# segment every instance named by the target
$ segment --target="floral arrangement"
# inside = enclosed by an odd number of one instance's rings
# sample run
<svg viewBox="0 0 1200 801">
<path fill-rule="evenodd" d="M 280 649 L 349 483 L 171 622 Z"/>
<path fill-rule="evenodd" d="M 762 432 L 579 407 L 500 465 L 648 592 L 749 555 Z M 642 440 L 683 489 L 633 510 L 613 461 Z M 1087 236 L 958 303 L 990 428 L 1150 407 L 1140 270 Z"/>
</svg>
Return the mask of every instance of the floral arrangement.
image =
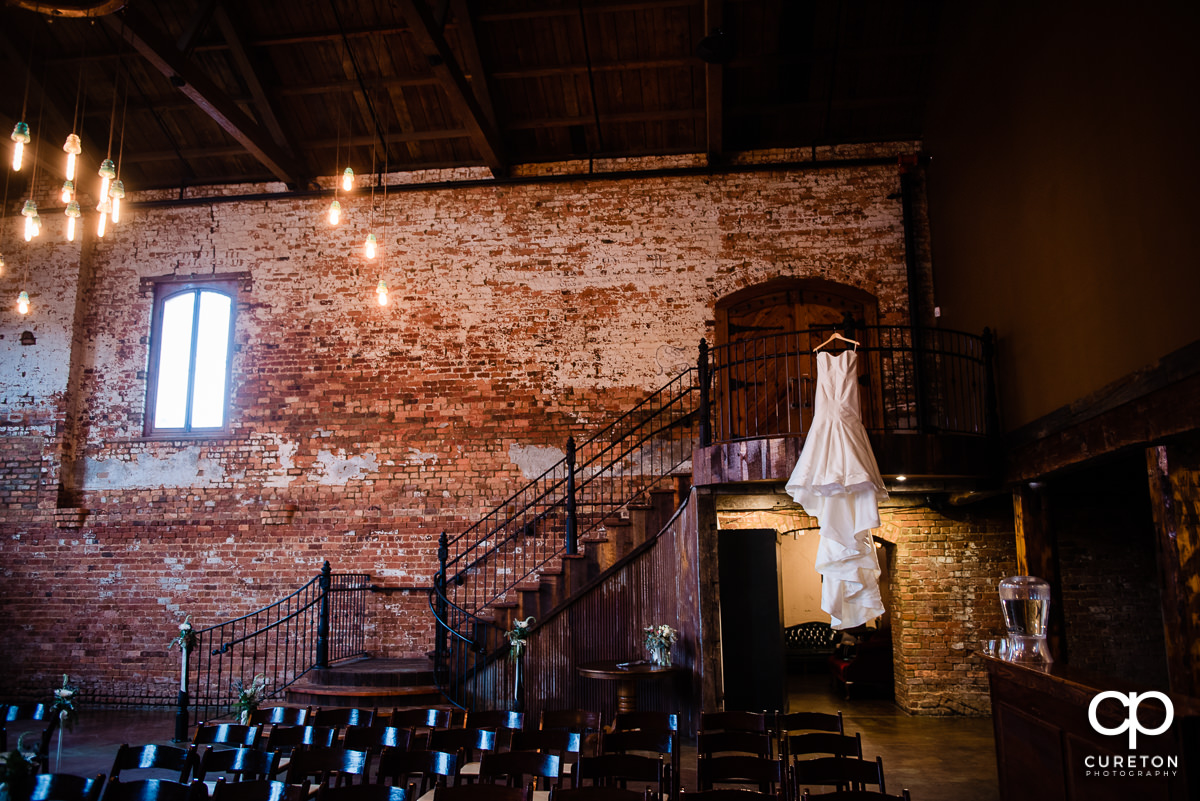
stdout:
<svg viewBox="0 0 1200 801">
<path fill-rule="evenodd" d="M 79 692 L 77 687 L 70 685 L 68 674 L 63 674 L 62 686 L 53 691 L 55 699 L 52 709 L 58 717 L 61 728 L 71 732 L 78 717 L 78 708 L 76 698 Z"/>
<path fill-rule="evenodd" d="M 506 637 L 509 643 L 509 658 L 515 662 L 522 656 L 526 647 L 526 640 L 532 626 L 536 621 L 535 617 L 531 616 L 523 620 L 515 620 L 511 629 L 506 632 Z"/>
<path fill-rule="evenodd" d="M 189 652 L 193 650 L 196 644 L 198 637 L 190 621 L 190 614 L 179 626 L 179 632 L 178 636 L 171 640 L 168 646 L 168 651 L 177 646 L 182 651 Z"/>
<path fill-rule="evenodd" d="M 677 640 L 677 631 L 669 625 L 661 624 L 644 627 L 646 649 L 650 650 L 651 660 L 654 664 L 667 666 L 671 665 L 671 647 Z"/>
<path fill-rule="evenodd" d="M 260 703 L 266 696 L 265 692 L 269 682 L 264 673 L 258 673 L 247 686 L 241 679 L 234 680 L 233 685 L 237 697 L 233 707 L 243 723 L 248 723 L 250 715 L 257 710 Z"/>
</svg>

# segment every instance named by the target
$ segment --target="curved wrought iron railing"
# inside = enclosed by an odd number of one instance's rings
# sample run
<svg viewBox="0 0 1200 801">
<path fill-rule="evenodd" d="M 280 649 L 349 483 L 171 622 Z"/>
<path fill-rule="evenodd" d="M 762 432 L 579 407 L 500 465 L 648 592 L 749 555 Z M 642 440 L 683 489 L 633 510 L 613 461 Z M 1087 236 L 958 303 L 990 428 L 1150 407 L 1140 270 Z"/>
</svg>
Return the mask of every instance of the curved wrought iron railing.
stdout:
<svg viewBox="0 0 1200 801">
<path fill-rule="evenodd" d="M 835 330 L 857 341 L 863 420 L 868 430 L 877 433 L 912 432 L 984 436 L 995 430 L 990 338 L 942 329 L 846 324 L 732 342 L 711 349 L 701 340 L 698 361 L 626 414 L 579 445 L 568 438 L 565 457 L 462 532 L 439 540 L 439 568 L 429 600 L 435 620 L 435 665 L 440 687 L 453 704 L 486 708 L 509 697 L 487 666 L 506 648 L 504 635 L 484 612 L 551 563 L 577 551 L 577 540 L 689 465 L 694 447 L 739 440 L 804 435 L 815 404 L 816 358 L 813 348 Z"/>
<path fill-rule="evenodd" d="M 235 682 L 249 683 L 260 674 L 266 681 L 265 698 L 279 698 L 287 687 L 314 668 L 323 668 L 336 661 L 365 654 L 366 596 L 372 589 L 367 573 L 334 573 L 326 561 L 320 574 L 288 596 L 247 615 L 195 631 L 198 640 L 192 650 L 186 694 L 181 692 L 177 732 L 182 724 L 185 737 L 188 702 L 193 705 L 194 722 L 228 715 L 237 697 Z"/>
</svg>

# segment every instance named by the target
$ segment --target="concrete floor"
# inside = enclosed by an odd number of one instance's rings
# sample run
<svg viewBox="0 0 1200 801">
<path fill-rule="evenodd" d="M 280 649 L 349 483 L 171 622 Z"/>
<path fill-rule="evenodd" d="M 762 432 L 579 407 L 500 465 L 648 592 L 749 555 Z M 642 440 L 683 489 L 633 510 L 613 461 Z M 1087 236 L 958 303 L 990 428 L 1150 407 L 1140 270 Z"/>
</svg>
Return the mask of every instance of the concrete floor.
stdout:
<svg viewBox="0 0 1200 801">
<path fill-rule="evenodd" d="M 889 700 L 858 698 L 848 701 L 830 692 L 823 676 L 793 677 L 788 689 L 792 711 L 806 710 L 843 713 L 847 733 L 861 732 L 865 757 L 882 756 L 887 789 L 894 794 L 907 787 L 915 801 L 999 801 L 991 718 L 921 717 L 905 714 Z M 174 731 L 174 713 L 170 710 L 91 710 L 84 708 L 74 731 L 64 734 L 59 771 L 87 776 L 102 772 L 108 775 L 117 748 L 122 742 L 137 745 L 149 743 L 170 744 Z M 695 787 L 695 748 L 685 746 L 681 755 L 683 787 Z M 51 765 L 53 770 L 58 740 L 51 742 Z"/>
</svg>

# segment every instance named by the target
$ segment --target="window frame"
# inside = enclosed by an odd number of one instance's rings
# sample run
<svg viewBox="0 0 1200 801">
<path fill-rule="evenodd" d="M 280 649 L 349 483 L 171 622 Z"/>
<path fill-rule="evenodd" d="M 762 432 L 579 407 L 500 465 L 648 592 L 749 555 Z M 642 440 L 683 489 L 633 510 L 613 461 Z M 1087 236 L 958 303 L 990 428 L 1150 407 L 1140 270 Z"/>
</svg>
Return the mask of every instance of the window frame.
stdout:
<svg viewBox="0 0 1200 801">
<path fill-rule="evenodd" d="M 159 280 L 153 282 L 153 301 L 149 341 L 145 406 L 144 411 L 143 439 L 196 439 L 227 436 L 231 432 L 233 361 L 237 349 L 234 337 L 236 330 L 238 298 L 238 280 L 227 277 L 213 279 Z M 226 351 L 225 390 L 221 427 L 192 428 L 190 423 L 195 364 L 191 365 L 184 428 L 157 428 L 155 422 L 162 340 L 162 328 L 165 303 L 181 294 L 194 293 L 198 304 L 202 292 L 214 292 L 228 297 L 230 301 L 229 325 Z M 193 312 L 191 349 L 193 360 L 195 356 L 199 315 Z"/>
</svg>

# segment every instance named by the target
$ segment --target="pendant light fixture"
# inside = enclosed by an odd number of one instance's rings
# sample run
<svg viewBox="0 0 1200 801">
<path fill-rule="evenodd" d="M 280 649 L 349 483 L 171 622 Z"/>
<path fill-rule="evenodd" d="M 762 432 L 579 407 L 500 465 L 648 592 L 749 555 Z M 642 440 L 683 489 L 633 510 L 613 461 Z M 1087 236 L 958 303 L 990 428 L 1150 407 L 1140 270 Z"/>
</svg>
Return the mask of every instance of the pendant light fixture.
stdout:
<svg viewBox="0 0 1200 801">
<path fill-rule="evenodd" d="M 389 301 L 389 292 L 388 287 L 384 279 L 380 278 L 379 282 L 376 288 L 377 301 L 380 306 L 386 306 Z"/>
<path fill-rule="evenodd" d="M 353 169 L 349 166 L 345 168 L 342 174 L 342 190 L 348 192 L 353 189 L 355 175 Z"/>
<path fill-rule="evenodd" d="M 15 125 L 10 138 L 15 142 L 12 163 L 13 172 L 20 171 L 23 163 L 23 147 L 31 142 L 31 134 L 29 125 L 23 121 L 18 121 Z M 20 119 L 24 120 L 26 116 L 29 90 L 32 73 L 34 42 L 31 37 L 30 48 L 30 54 L 26 76 L 26 82 Z"/>
<path fill-rule="evenodd" d="M 67 219 L 67 240 L 72 243 L 75 238 L 75 234 L 76 220 L 82 215 L 78 201 L 71 200 L 67 205 L 65 212 Z"/>
<path fill-rule="evenodd" d="M 376 237 L 373 233 L 369 233 L 366 239 L 364 247 L 364 256 L 368 259 L 372 259 L 376 258 L 377 252 L 377 241 Z"/>
<path fill-rule="evenodd" d="M 23 290 L 19 294 L 18 298 L 17 309 L 20 314 L 24 315 L 28 313 L 30 304 L 30 300 L 27 292 Z"/>
<path fill-rule="evenodd" d="M 36 228 L 37 224 L 34 218 L 38 216 L 36 202 L 31 199 L 26 201 L 21 214 L 25 217 L 24 232 L 24 238 L 26 242 L 31 242 L 36 233 Z"/>
<path fill-rule="evenodd" d="M 337 197 L 338 189 L 335 182 L 334 189 L 334 198 L 331 203 L 328 210 L 328 221 L 330 225 L 335 226 L 340 223 L 341 215 L 341 205 Z M 340 159 L 340 128 L 341 118 L 339 114 L 337 137 L 335 149 L 335 175 Z"/>
<path fill-rule="evenodd" d="M 62 188 L 60 197 L 63 204 L 71 202 L 74 196 L 75 186 L 74 181 L 69 179 L 64 182 Z"/>
<path fill-rule="evenodd" d="M 121 201 L 125 198 L 125 191 L 123 183 L 119 178 L 112 183 L 109 191 L 111 202 L 111 219 L 114 224 L 119 223 Z"/>
<path fill-rule="evenodd" d="M 67 182 L 72 183 L 75 176 L 76 166 L 76 157 L 82 153 L 82 147 L 80 137 L 74 133 L 70 133 L 67 138 L 63 148 L 67 155 L 66 169 L 65 173 Z"/>
<path fill-rule="evenodd" d="M 328 212 L 328 220 L 330 224 L 335 226 L 340 223 L 341 211 L 341 203 L 336 199 L 331 202 Z"/>
</svg>

